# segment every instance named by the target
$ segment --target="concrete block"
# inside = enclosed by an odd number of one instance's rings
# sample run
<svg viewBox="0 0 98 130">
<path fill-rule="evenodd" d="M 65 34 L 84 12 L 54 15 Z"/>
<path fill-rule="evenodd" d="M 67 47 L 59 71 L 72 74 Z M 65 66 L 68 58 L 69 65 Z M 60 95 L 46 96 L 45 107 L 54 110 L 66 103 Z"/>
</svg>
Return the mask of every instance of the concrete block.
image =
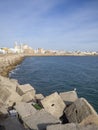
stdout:
<svg viewBox="0 0 98 130">
<path fill-rule="evenodd" d="M 79 123 L 84 119 L 90 115 L 92 114 L 97 115 L 97 114 L 93 107 L 89 104 L 87 100 L 83 98 L 79 98 L 81 99 L 78 99 L 68 107 L 66 108 L 64 112 L 65 112 L 66 117 L 70 123 L 75 122 L 75 123 Z"/>
<path fill-rule="evenodd" d="M 90 115 L 81 122 L 80 123 L 81 126 L 86 126 L 90 124 L 93 124 L 98 126 L 98 115 Z"/>
<path fill-rule="evenodd" d="M 40 100 L 44 99 L 44 96 L 41 94 L 36 94 L 35 97 L 36 100 Z"/>
<path fill-rule="evenodd" d="M 63 115 L 63 112 L 66 106 L 62 99 L 61 98 L 58 94 L 57 92 L 54 93 L 46 97 L 42 100 L 41 99 L 41 103 L 45 110 L 53 115 L 54 117 L 59 118 Z"/>
<path fill-rule="evenodd" d="M 23 102 L 19 102 L 21 103 L 17 103 L 14 107 L 18 113 L 21 118 L 22 119 L 31 115 L 32 115 L 36 113 L 36 109 L 30 104 Z"/>
<path fill-rule="evenodd" d="M 18 85 L 17 89 L 16 87 L 16 92 L 21 96 L 26 93 L 29 92 L 33 91 L 32 92 L 35 96 L 35 89 L 29 84 L 25 84 L 23 85 Z"/>
<path fill-rule="evenodd" d="M 33 92 L 31 91 L 29 92 L 28 92 L 22 95 L 22 101 L 25 102 L 35 101 L 35 97 Z"/>
<path fill-rule="evenodd" d="M 29 128 L 33 130 L 45 130 L 47 125 L 55 124 L 60 123 L 60 120 L 57 119 L 43 109 L 37 112 L 32 116 L 32 115 L 27 117 L 23 119 L 24 124 Z"/>
<path fill-rule="evenodd" d="M 47 129 L 45 130 L 98 130 L 98 126 L 94 125 L 80 126 L 78 124 L 68 123 L 70 124 L 61 125 L 63 124 L 53 125 L 47 126 Z"/>
<path fill-rule="evenodd" d="M 16 93 L 13 89 L 9 88 L 6 87 L 6 86 L 2 86 L 4 87 L 0 88 L 0 98 L 1 102 L 2 102 L 7 105 L 10 106 L 12 106 L 14 102 L 20 102 L 22 98 L 21 97 L 21 96 L 17 94 L 19 93 Z"/>
<path fill-rule="evenodd" d="M 9 107 L 13 105 L 13 103 L 21 102 L 22 98 L 19 94 L 14 91 L 11 91 L 11 95 L 9 96 L 7 101 L 6 102 L 6 103 Z"/>
<path fill-rule="evenodd" d="M 78 97 L 76 91 L 69 91 L 67 92 L 63 92 L 59 94 L 60 96 L 67 105 L 71 104 L 72 103 L 76 100 L 78 99 Z"/>
<path fill-rule="evenodd" d="M 12 79 L 7 78 L 2 76 L 0 76 L 0 89 L 2 86 L 6 86 L 7 88 L 12 89 L 15 91 L 16 91 L 16 88 L 18 84 L 18 82 Z"/>
<path fill-rule="evenodd" d="M 9 89 L 4 86 L 0 88 L 0 100 L 4 103 L 7 101 L 11 94 L 12 93 L 8 90 Z"/>
</svg>

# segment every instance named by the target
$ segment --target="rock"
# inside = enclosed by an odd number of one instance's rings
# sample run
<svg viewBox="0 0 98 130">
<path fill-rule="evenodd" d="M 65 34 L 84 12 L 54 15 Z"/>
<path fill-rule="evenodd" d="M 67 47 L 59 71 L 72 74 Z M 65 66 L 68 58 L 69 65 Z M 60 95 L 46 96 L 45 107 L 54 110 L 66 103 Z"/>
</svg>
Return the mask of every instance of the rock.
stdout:
<svg viewBox="0 0 98 130">
<path fill-rule="evenodd" d="M 22 101 L 25 102 L 35 101 L 35 97 L 33 92 L 32 94 L 32 90 L 31 92 L 28 92 L 23 95 L 22 96 Z"/>
<path fill-rule="evenodd" d="M 14 103 L 21 102 L 22 101 L 22 97 L 19 95 L 17 95 L 19 94 L 14 91 L 11 91 L 11 95 L 9 96 L 7 101 L 6 102 L 6 103 L 9 107 L 13 105 Z"/>
<path fill-rule="evenodd" d="M 94 110 L 92 106 L 88 103 L 86 99 L 82 98 L 81 98 L 79 99 L 78 99 L 68 107 L 67 107 L 64 112 L 66 116 L 66 117 L 70 123 L 75 122 L 75 123 L 79 123 L 84 119 L 90 115 L 92 114 L 97 115 L 96 111 Z"/>
<path fill-rule="evenodd" d="M 47 129 L 45 130 L 98 130 L 98 126 L 93 125 L 83 126 L 79 126 L 78 124 L 68 123 L 70 124 L 61 125 L 63 124 L 53 125 L 47 126 Z"/>
<path fill-rule="evenodd" d="M 46 97 L 42 100 L 41 101 L 42 106 L 44 107 L 47 112 L 51 113 L 54 117 L 59 118 L 63 115 L 63 112 L 66 106 L 62 99 L 61 98 L 58 94 L 57 92 L 54 93 Z"/>
<path fill-rule="evenodd" d="M 22 98 L 14 91 L 10 89 L 5 86 L 4 85 L 1 89 L 0 87 L 0 98 L 1 102 L 8 106 L 8 107 L 13 105 L 13 103 L 18 102 L 20 102 Z"/>
<path fill-rule="evenodd" d="M 45 130 L 47 125 L 60 123 L 60 120 L 59 120 L 55 118 L 50 114 L 44 110 L 43 109 L 37 112 L 32 116 L 32 115 L 27 117 L 23 119 L 24 124 L 30 129 L 35 130 Z"/>
<path fill-rule="evenodd" d="M 7 78 L 2 76 L 0 76 L 0 89 L 2 86 L 6 86 L 6 87 L 14 90 L 15 92 L 16 90 L 16 86 L 17 88 L 18 82 L 16 80 Z"/>
<path fill-rule="evenodd" d="M 23 84 L 25 85 L 20 85 L 16 88 L 16 92 L 21 96 L 24 94 L 26 94 L 28 92 L 32 92 L 32 95 L 33 93 L 35 97 L 35 89 L 29 84 Z"/>
<path fill-rule="evenodd" d="M 90 124 L 93 124 L 98 125 L 98 115 L 89 115 L 88 117 L 83 120 L 80 124 L 82 126 L 86 126 Z"/>
<path fill-rule="evenodd" d="M 2 103 L 6 103 L 6 102 L 10 96 L 11 94 L 12 93 L 8 90 L 9 89 L 3 86 L 0 88 L 0 99 Z"/>
<path fill-rule="evenodd" d="M 76 100 L 78 99 L 78 97 L 76 91 L 71 91 L 67 92 L 63 92 L 59 94 L 65 103 L 68 105 L 72 103 Z"/>
<path fill-rule="evenodd" d="M 36 109 L 30 104 L 23 102 L 19 102 L 21 103 L 17 103 L 14 107 L 18 113 L 21 118 L 22 119 L 31 115 L 32 115 L 36 113 Z"/>
</svg>

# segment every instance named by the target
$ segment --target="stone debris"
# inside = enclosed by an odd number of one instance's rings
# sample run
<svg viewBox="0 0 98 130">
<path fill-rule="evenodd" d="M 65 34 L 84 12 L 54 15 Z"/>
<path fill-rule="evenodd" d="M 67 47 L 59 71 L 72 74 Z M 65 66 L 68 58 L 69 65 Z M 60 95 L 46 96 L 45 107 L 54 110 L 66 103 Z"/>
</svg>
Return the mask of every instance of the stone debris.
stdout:
<svg viewBox="0 0 98 130">
<path fill-rule="evenodd" d="M 78 97 L 76 91 L 70 91 L 68 92 L 63 92 L 59 94 L 63 100 L 66 104 L 67 105 L 71 104 L 72 103 L 78 99 Z"/>
<path fill-rule="evenodd" d="M 35 114 L 36 113 L 36 109 L 30 104 L 23 102 L 19 102 L 21 103 L 17 103 L 14 107 L 18 113 L 21 119 L 22 119 L 31 115 Z"/>
<path fill-rule="evenodd" d="M 79 99 L 78 99 L 68 107 L 66 108 L 64 112 L 67 118 L 70 123 L 74 122 L 75 123 L 79 123 L 84 119 L 90 115 L 95 114 L 93 115 L 97 115 L 96 111 L 94 110 L 92 106 L 88 103 L 86 99 L 82 98 L 81 98 Z"/>
<path fill-rule="evenodd" d="M 24 124 L 29 128 L 33 130 L 46 130 L 46 126 L 49 125 L 57 124 L 60 123 L 60 120 L 59 120 L 54 117 L 49 113 L 47 112 L 43 109 L 37 112 L 33 115 L 25 117 L 23 120 Z"/>
<path fill-rule="evenodd" d="M 50 113 L 55 117 L 59 119 L 63 114 L 63 112 L 66 106 L 62 99 L 58 94 L 57 92 L 54 93 L 46 97 L 42 100 L 41 99 L 41 103 L 45 110 Z"/>
</svg>

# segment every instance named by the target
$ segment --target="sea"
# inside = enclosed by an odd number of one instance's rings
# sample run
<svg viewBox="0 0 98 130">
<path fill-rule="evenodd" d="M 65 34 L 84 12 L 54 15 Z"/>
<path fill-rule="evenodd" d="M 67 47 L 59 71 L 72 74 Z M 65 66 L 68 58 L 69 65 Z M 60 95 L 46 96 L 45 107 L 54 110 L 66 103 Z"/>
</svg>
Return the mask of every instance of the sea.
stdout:
<svg viewBox="0 0 98 130">
<path fill-rule="evenodd" d="M 98 56 L 35 56 L 31 57 L 26 57 L 23 62 L 19 65 L 13 70 L 9 73 L 9 77 L 12 78 L 17 79 L 20 84 L 30 84 L 36 89 L 36 93 L 41 93 L 45 96 L 46 96 L 55 92 L 60 92 L 71 91 L 75 89 L 76 89 L 77 93 L 79 97 L 83 97 L 87 99 L 90 104 L 94 107 L 97 112 L 98 112 Z"/>
</svg>

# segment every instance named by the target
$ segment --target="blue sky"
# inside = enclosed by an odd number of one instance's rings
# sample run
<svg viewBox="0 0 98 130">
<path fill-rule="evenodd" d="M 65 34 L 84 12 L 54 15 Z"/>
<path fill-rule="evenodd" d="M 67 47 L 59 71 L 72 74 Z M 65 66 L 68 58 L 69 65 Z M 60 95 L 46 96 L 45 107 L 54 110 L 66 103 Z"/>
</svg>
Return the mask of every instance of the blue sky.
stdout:
<svg viewBox="0 0 98 130">
<path fill-rule="evenodd" d="M 20 43 L 25 43 L 35 49 L 41 47 L 45 49 L 61 50 L 72 51 L 78 50 L 83 51 L 98 51 L 98 0 L 0 0 L 0 47 L 13 47 L 14 45 L 14 41 L 16 41 Z"/>
</svg>

